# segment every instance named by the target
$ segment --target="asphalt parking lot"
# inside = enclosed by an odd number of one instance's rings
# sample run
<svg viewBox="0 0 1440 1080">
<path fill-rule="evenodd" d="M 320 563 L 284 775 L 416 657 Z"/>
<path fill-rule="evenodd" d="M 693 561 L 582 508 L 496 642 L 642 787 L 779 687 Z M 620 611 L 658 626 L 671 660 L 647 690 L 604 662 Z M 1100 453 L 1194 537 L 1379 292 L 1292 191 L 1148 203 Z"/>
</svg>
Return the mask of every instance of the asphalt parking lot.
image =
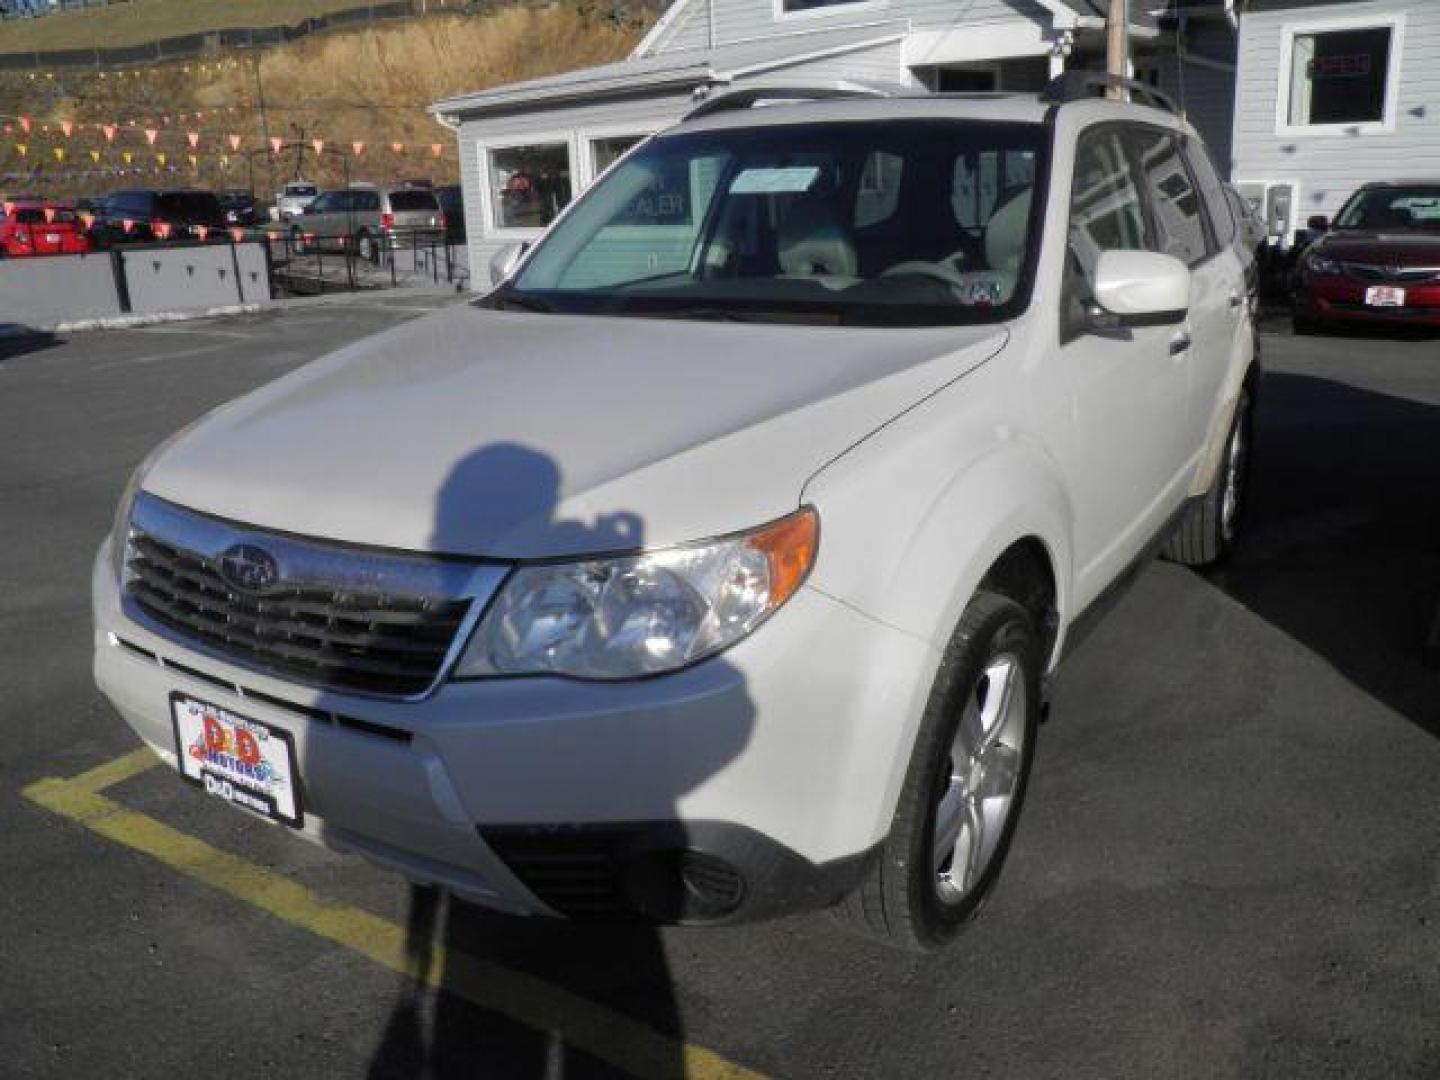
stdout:
<svg viewBox="0 0 1440 1080">
<path fill-rule="evenodd" d="M 128 472 L 150 446 L 206 409 L 347 341 L 417 315 L 439 300 L 367 296 L 275 314 L 47 339 L 0 341 L 0 944 L 0 1073 L 7 1076 L 440 1077 L 782 1076 L 793 1077 L 1438 1077 L 1440 1062 L 1440 673 L 1425 664 L 1440 588 L 1440 340 L 1267 334 L 1249 532 L 1234 563 L 1208 576 L 1156 562 L 1063 668 L 1007 875 L 980 920 L 950 952 L 925 958 L 890 954 L 816 916 L 732 929 L 647 931 L 504 919 L 417 889 L 357 860 L 319 850 L 199 794 L 150 763 L 89 680 L 88 567 Z"/>
</svg>

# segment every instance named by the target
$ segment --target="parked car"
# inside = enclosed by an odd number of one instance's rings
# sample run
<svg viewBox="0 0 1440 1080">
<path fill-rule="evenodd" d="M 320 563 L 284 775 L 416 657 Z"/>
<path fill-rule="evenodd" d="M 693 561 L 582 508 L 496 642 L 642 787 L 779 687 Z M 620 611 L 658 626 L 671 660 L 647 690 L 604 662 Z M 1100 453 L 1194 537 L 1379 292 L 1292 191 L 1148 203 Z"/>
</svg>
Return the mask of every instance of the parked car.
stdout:
<svg viewBox="0 0 1440 1080">
<path fill-rule="evenodd" d="M 192 783 L 251 812 L 505 911 L 717 923 L 840 904 L 862 928 L 911 949 L 943 944 L 977 912 L 1013 841 L 1051 674 L 1103 599 L 1158 542 L 1185 564 L 1224 559 L 1242 526 L 1257 348 L 1224 188 L 1195 130 L 1169 110 L 1094 98 L 1092 75 L 1059 79 L 1043 96 L 842 97 L 753 109 L 755 91 L 719 95 L 606 172 L 482 300 L 452 306 L 336 352 L 206 416 L 155 450 L 133 475 L 94 566 L 95 670 L 99 687 L 143 740 Z"/>
<path fill-rule="evenodd" d="M 445 185 L 435 189 L 435 193 L 446 224 L 446 237 L 448 242 L 453 243 L 463 242 L 467 237 L 462 189 L 460 185 Z"/>
<path fill-rule="evenodd" d="M 336 250 L 349 247 L 365 260 L 377 261 L 381 251 L 442 242 L 446 223 L 435 194 L 431 190 L 406 187 L 383 188 L 357 184 L 347 189 L 325 191 L 316 198 L 305 211 L 291 219 L 290 235 L 293 248 L 302 253 L 313 248 Z"/>
<path fill-rule="evenodd" d="M 0 210 L 0 256 L 11 258 L 43 255 L 82 254 L 90 251 L 90 242 L 72 206 L 38 201 L 10 203 L 8 211 Z"/>
<path fill-rule="evenodd" d="M 120 243 L 193 241 L 199 239 L 222 238 L 227 221 L 216 194 L 196 189 L 142 189 L 115 192 L 106 197 L 103 207 L 91 225 L 91 234 L 97 244 L 107 246 Z"/>
<path fill-rule="evenodd" d="M 303 180 L 297 180 L 284 184 L 276 196 L 274 205 L 271 209 L 272 220 L 284 222 L 303 212 L 320 193 L 319 185 Z"/>
<path fill-rule="evenodd" d="M 255 199 L 249 191 L 244 189 L 226 189 L 217 194 L 226 224 L 231 227 L 253 227 L 257 220 L 257 208 Z"/>
<path fill-rule="evenodd" d="M 1292 324 L 1296 333 L 1316 332 L 1338 324 L 1407 324 L 1440 326 L 1440 181 L 1368 183 L 1347 199 L 1332 224 L 1322 216 L 1311 217 L 1306 224 L 1316 237 L 1306 248 L 1297 263 Z"/>
</svg>

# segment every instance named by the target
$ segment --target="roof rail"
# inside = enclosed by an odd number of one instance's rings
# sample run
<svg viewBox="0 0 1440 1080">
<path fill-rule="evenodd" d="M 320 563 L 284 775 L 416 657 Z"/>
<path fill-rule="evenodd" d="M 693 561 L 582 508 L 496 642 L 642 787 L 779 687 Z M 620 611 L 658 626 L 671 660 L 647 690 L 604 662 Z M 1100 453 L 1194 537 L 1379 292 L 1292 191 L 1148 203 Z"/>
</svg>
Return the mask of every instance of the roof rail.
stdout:
<svg viewBox="0 0 1440 1080">
<path fill-rule="evenodd" d="M 1143 95 L 1149 98 L 1152 106 L 1177 115 L 1178 110 L 1170 97 L 1149 84 L 1133 79 L 1096 71 L 1073 70 L 1065 72 L 1052 79 L 1041 93 L 1040 100 L 1045 103 L 1060 104 L 1091 98 L 1097 89 L 1120 88 L 1127 90 L 1133 95 Z"/>
<path fill-rule="evenodd" d="M 686 121 L 724 111 L 746 109 L 766 102 L 797 101 L 883 97 L 893 96 L 894 91 L 881 86 L 848 80 L 837 80 L 829 82 L 776 84 L 749 86 L 720 94 L 701 103 L 682 118 Z"/>
</svg>

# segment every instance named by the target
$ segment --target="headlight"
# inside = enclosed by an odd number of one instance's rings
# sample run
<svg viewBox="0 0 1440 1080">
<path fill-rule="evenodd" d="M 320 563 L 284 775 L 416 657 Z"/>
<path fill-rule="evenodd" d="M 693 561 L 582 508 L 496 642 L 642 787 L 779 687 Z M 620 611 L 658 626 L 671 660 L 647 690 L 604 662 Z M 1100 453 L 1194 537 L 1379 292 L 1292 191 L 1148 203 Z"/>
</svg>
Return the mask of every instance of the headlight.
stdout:
<svg viewBox="0 0 1440 1080">
<path fill-rule="evenodd" d="M 217 408 L 203 415 L 172 434 L 149 452 L 131 474 L 121 495 L 112 524 L 110 539 L 110 555 L 117 582 L 124 586 L 124 567 L 131 513 L 135 499 L 141 488 L 145 478 L 155 463 L 166 450 L 188 433 L 199 423 L 218 410 Z"/>
<path fill-rule="evenodd" d="M 553 674 L 595 680 L 629 679 L 678 669 L 722 650 L 744 638 L 795 593 L 812 567 L 818 546 L 818 515 L 807 508 L 758 529 L 712 541 L 636 555 L 522 567 L 509 577 L 473 635 L 453 674 L 458 678 L 527 674 Z"/>
<path fill-rule="evenodd" d="M 1312 273 L 1320 275 L 1339 275 L 1341 271 L 1338 262 L 1317 253 L 1306 254 L 1304 261 L 1305 268 Z"/>
</svg>

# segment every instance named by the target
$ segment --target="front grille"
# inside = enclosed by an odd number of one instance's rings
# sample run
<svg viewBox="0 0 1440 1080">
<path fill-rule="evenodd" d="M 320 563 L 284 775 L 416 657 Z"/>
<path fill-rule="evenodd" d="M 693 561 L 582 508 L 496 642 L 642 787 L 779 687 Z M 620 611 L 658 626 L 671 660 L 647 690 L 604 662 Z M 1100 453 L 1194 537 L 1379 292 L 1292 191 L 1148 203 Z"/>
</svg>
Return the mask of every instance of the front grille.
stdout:
<svg viewBox="0 0 1440 1080">
<path fill-rule="evenodd" d="M 1355 280 L 1402 285 L 1412 285 L 1440 281 L 1440 268 L 1428 267 L 1394 267 L 1354 262 L 1343 262 L 1339 264 L 1345 275 Z"/>
<path fill-rule="evenodd" d="M 471 585 L 473 566 L 428 558 L 369 553 L 337 545 L 266 534 L 182 510 L 148 496 L 140 496 L 132 516 L 125 562 L 125 593 L 144 615 L 179 637 L 243 665 L 318 686 L 405 697 L 423 693 L 435 683 L 469 613 L 480 600 Z M 223 555 L 240 543 L 266 551 L 278 566 L 277 580 L 255 591 L 235 585 L 222 570 Z"/>
</svg>

